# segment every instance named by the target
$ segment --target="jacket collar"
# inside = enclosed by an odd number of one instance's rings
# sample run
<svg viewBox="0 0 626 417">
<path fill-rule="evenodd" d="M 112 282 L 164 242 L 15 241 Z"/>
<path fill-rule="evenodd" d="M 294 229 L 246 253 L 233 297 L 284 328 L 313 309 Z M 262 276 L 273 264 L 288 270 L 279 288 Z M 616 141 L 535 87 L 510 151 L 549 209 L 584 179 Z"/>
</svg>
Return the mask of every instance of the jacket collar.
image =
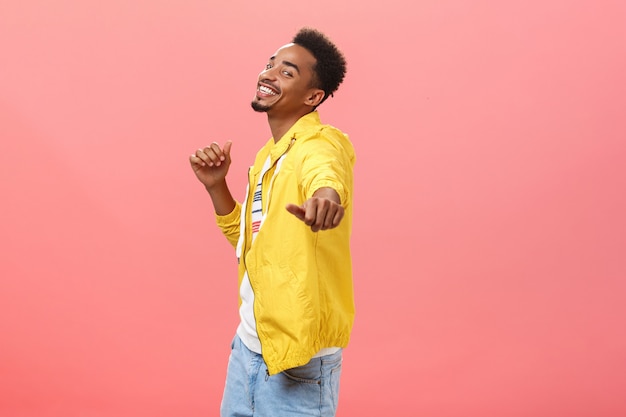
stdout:
<svg viewBox="0 0 626 417">
<path fill-rule="evenodd" d="M 279 141 L 274 144 L 270 149 L 270 160 L 272 165 L 275 164 L 278 159 L 289 150 L 292 145 L 294 144 L 298 137 L 302 137 L 303 133 L 310 130 L 314 126 L 321 124 L 321 123 L 318 111 L 313 111 L 303 116 L 283 135 Z M 273 143 L 273 139 L 272 137 L 268 143 L 269 144 Z"/>
</svg>

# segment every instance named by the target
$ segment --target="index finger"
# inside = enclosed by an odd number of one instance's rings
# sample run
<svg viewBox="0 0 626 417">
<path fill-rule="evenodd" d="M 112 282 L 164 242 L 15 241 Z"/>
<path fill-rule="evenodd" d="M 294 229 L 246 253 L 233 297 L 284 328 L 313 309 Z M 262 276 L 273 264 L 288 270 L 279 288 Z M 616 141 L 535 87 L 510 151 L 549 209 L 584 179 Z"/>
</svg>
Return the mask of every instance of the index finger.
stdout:
<svg viewBox="0 0 626 417">
<path fill-rule="evenodd" d="M 218 159 L 223 160 L 223 153 L 221 148 L 217 142 L 214 142 L 204 148 L 203 151 L 209 155 L 214 154 Z"/>
</svg>

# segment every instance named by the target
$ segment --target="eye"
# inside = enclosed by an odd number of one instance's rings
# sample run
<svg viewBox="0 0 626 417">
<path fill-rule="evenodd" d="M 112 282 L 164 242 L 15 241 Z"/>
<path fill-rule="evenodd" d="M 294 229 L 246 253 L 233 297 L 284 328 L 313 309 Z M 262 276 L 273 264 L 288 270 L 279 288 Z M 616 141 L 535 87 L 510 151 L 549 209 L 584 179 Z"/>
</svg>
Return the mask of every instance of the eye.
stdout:
<svg viewBox="0 0 626 417">
<path fill-rule="evenodd" d="M 282 73 L 286 76 L 291 77 L 294 75 L 288 70 L 283 70 Z"/>
<path fill-rule="evenodd" d="M 272 64 L 271 63 L 267 63 L 265 67 L 266 71 L 267 70 L 271 68 L 272 68 Z"/>
</svg>

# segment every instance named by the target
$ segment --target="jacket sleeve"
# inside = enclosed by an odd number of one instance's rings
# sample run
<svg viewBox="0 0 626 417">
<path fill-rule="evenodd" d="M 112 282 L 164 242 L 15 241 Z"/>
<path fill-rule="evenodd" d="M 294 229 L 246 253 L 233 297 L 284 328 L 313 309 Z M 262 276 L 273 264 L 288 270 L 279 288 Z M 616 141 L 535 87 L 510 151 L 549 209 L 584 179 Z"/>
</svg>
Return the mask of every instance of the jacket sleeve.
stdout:
<svg viewBox="0 0 626 417">
<path fill-rule="evenodd" d="M 342 206 L 350 203 L 351 197 L 353 178 L 354 152 L 351 144 L 343 133 L 327 129 L 323 129 L 314 137 L 303 141 L 301 145 L 301 163 L 299 172 L 304 200 L 311 198 L 318 189 L 325 187 L 333 188 L 339 194 Z"/>
<path fill-rule="evenodd" d="M 223 216 L 215 215 L 217 224 L 220 229 L 232 246 L 236 247 L 238 242 L 240 231 L 241 207 L 243 206 L 237 201 L 235 207 L 232 212 L 228 214 Z"/>
</svg>

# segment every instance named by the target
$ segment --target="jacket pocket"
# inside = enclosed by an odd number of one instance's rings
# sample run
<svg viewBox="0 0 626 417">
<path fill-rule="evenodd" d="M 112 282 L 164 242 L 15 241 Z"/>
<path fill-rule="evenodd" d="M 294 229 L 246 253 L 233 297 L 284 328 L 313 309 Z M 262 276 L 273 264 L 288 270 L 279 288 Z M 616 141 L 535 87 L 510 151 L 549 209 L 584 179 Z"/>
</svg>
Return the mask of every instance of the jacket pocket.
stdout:
<svg viewBox="0 0 626 417">
<path fill-rule="evenodd" d="M 311 288 L 311 283 L 307 282 L 308 277 L 306 273 L 295 274 L 288 265 L 265 265 L 257 269 L 254 279 L 253 286 L 255 293 L 255 312 L 257 320 L 257 328 L 266 334 L 271 344 L 278 341 L 300 345 L 309 345 L 313 343 L 311 336 L 317 332 L 313 331 L 318 320 L 319 304 L 315 299 L 317 292 Z M 281 350 L 285 348 L 284 344 Z"/>
</svg>

